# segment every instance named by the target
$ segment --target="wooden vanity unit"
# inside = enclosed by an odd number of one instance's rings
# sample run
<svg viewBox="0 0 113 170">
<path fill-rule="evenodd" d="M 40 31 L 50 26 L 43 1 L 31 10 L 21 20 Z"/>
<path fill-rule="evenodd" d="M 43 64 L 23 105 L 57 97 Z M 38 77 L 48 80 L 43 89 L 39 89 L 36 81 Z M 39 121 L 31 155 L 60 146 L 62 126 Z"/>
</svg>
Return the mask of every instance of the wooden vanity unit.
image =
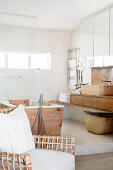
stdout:
<svg viewBox="0 0 113 170">
<path fill-rule="evenodd" d="M 75 94 L 71 94 L 70 99 L 70 103 L 76 105 L 85 107 L 89 107 L 91 108 L 103 110 L 111 112 L 113 112 L 113 96 L 97 96 L 91 95 Z"/>
<path fill-rule="evenodd" d="M 70 99 L 70 103 L 76 105 L 80 106 L 93 108 L 95 109 L 99 109 L 105 111 L 113 112 L 113 66 L 109 66 L 107 67 L 93 67 L 91 70 L 91 85 L 82 86 L 81 89 L 81 93 L 83 94 L 71 94 Z"/>
<path fill-rule="evenodd" d="M 105 66 L 103 67 L 95 67 L 91 68 L 91 84 L 94 85 L 107 85 L 110 84 L 106 81 L 110 81 L 113 86 L 113 66 Z"/>
</svg>

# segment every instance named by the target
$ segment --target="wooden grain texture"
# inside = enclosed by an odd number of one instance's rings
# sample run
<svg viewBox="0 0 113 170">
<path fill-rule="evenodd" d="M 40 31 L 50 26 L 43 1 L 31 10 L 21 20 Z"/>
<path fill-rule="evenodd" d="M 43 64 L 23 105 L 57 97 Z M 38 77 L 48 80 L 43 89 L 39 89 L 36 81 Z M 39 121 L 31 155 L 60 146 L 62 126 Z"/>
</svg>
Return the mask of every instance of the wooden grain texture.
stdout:
<svg viewBox="0 0 113 170">
<path fill-rule="evenodd" d="M 61 133 L 62 122 L 63 116 L 63 112 L 64 108 L 60 107 L 56 108 L 58 107 L 54 108 L 44 108 L 43 111 L 43 117 L 46 129 L 46 135 L 48 135 L 59 136 Z M 38 108 L 25 108 L 25 110 L 28 116 L 30 123 L 31 128 L 32 128 L 34 120 L 35 120 L 37 112 L 38 112 Z M 34 135 L 38 135 L 38 121 L 37 121 L 35 126 L 33 132 Z M 43 135 L 44 133 L 44 126 L 43 128 Z"/>
<path fill-rule="evenodd" d="M 47 128 L 46 132 L 46 135 L 53 135 L 57 136 L 61 134 L 62 121 L 63 117 L 63 108 L 50 108 L 46 109 L 43 109 L 43 116 L 45 124 L 46 130 Z M 44 134 L 44 129 L 43 132 Z"/>
<path fill-rule="evenodd" d="M 95 108 L 104 110 L 111 111 L 113 112 L 113 99 L 103 98 L 93 97 L 92 100 L 92 107 Z"/>
<path fill-rule="evenodd" d="M 91 107 L 92 105 L 92 97 L 84 96 L 83 97 L 83 104 L 82 102 L 83 106 L 86 106 Z"/>
<path fill-rule="evenodd" d="M 73 104 L 78 105 L 82 105 L 83 101 L 82 103 L 82 96 L 80 95 L 72 95 L 71 93 L 70 98 L 70 103 Z"/>
<path fill-rule="evenodd" d="M 99 86 L 99 95 L 104 96 L 113 96 L 113 85 L 108 85 L 110 86 L 105 85 L 107 86 Z"/>
<path fill-rule="evenodd" d="M 34 122 L 38 111 L 38 108 L 25 108 L 25 113 L 26 111 L 30 124 L 31 129 L 32 127 Z M 39 134 L 38 133 L 38 122 L 37 120 L 34 128 L 33 133 L 35 135 Z"/>
<path fill-rule="evenodd" d="M 81 86 L 81 94 L 89 95 L 93 95 L 97 96 L 101 95 L 99 96 L 113 96 L 113 85 L 85 85 Z"/>
<path fill-rule="evenodd" d="M 85 95 L 79 94 L 81 95 L 77 94 L 71 94 L 71 98 L 74 99 L 78 99 L 79 96 L 81 100 L 80 101 L 80 103 L 78 103 L 79 101 L 77 102 L 73 102 L 73 99 L 71 104 L 74 104 L 79 106 L 80 104 L 80 106 L 93 108 L 105 111 L 113 112 L 113 97 L 111 96 L 99 96 L 89 95 Z"/>
<path fill-rule="evenodd" d="M 94 85 L 103 85 L 101 84 L 106 85 L 108 85 L 108 83 L 102 81 L 106 81 L 111 80 L 111 84 L 113 84 L 113 66 L 108 66 L 110 67 L 95 67 L 91 69 L 91 84 Z"/>
<path fill-rule="evenodd" d="M 81 87 L 81 94 L 92 95 L 99 95 L 99 88 L 100 90 L 99 85 L 84 85 L 82 86 Z"/>
<path fill-rule="evenodd" d="M 16 105 L 17 106 L 21 104 L 27 106 L 29 106 L 30 105 L 29 100 L 30 99 L 24 99 L 26 100 L 22 99 L 24 100 L 9 100 L 10 104 Z"/>
</svg>

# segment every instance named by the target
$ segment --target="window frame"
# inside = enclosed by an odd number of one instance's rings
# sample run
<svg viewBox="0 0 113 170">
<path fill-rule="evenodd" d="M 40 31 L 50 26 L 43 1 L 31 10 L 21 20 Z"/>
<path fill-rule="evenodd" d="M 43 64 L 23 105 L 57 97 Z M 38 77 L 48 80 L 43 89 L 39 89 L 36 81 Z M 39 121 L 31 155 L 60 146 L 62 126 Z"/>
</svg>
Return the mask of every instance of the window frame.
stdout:
<svg viewBox="0 0 113 170">
<path fill-rule="evenodd" d="M 22 70 L 23 69 L 28 70 L 26 69 L 31 70 L 51 70 L 51 54 L 49 51 L 48 53 L 44 52 L 43 53 L 39 52 L 35 53 L 37 52 L 28 53 L 22 52 L 4 52 L 0 51 L 0 53 L 4 53 L 5 59 L 4 67 L 0 67 L 0 69 L 18 69 Z M 27 56 L 27 68 L 9 68 L 8 65 L 9 60 L 8 55 L 10 53 L 21 54 L 19 53 L 23 54 L 26 54 Z M 48 63 L 46 68 L 40 68 L 42 67 L 38 68 L 31 68 L 31 60 L 32 54 L 36 54 L 40 55 L 38 54 L 44 55 L 42 54 L 46 55 L 47 53 L 47 57 L 49 55 L 48 59 L 47 60 Z"/>
</svg>

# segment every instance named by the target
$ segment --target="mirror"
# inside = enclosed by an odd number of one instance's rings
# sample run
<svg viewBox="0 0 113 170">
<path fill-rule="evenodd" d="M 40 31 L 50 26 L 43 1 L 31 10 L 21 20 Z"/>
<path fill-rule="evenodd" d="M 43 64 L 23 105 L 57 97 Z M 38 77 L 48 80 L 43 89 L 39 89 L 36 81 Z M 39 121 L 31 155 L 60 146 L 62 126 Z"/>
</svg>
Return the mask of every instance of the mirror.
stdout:
<svg viewBox="0 0 113 170">
<path fill-rule="evenodd" d="M 93 19 L 92 19 L 90 20 L 89 20 L 81 24 L 81 30 L 80 45 L 80 55 L 84 62 L 84 66 L 85 68 L 89 68 L 89 67 L 93 66 Z"/>
<path fill-rule="evenodd" d="M 113 7 L 110 12 L 110 62 L 112 66 L 113 64 Z"/>
<path fill-rule="evenodd" d="M 110 65 L 109 58 L 109 11 L 107 11 L 99 15 L 97 15 L 94 19 L 94 65 L 95 67 L 106 66 Z"/>
<path fill-rule="evenodd" d="M 93 26 L 94 22 L 93 24 L 93 19 L 89 19 L 91 20 L 88 20 L 85 22 L 81 24 L 81 30 L 80 45 L 80 56 L 82 60 L 83 64 L 83 83 L 91 83 L 91 69 L 89 68 L 93 67 Z"/>
</svg>

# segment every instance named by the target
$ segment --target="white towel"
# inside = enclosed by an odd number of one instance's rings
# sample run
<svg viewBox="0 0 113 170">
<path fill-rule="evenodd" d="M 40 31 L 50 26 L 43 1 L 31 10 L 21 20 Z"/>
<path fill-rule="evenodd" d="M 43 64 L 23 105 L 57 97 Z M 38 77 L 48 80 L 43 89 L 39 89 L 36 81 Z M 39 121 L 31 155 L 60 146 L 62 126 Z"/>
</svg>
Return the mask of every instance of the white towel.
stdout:
<svg viewBox="0 0 113 170">
<path fill-rule="evenodd" d="M 69 68 L 74 67 L 76 67 L 76 60 L 75 59 L 71 59 L 70 61 L 69 59 Z"/>
<path fill-rule="evenodd" d="M 76 80 L 74 79 L 75 80 L 70 80 L 69 83 L 69 89 L 75 89 Z"/>
</svg>

